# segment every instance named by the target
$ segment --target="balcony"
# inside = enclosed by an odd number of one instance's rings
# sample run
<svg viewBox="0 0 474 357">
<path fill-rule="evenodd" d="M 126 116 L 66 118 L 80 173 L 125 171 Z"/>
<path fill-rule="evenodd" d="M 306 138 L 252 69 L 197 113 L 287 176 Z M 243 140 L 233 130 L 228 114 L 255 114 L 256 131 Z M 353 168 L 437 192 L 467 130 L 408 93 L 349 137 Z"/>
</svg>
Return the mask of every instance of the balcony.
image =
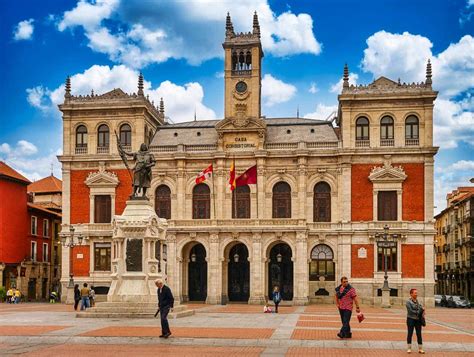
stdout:
<svg viewBox="0 0 474 357">
<path fill-rule="evenodd" d="M 107 146 L 103 146 L 101 147 L 97 147 L 97 154 L 109 154 L 109 147 Z"/>
<path fill-rule="evenodd" d="M 419 146 L 419 139 L 406 139 L 405 141 L 405 145 L 408 146 Z"/>
<path fill-rule="evenodd" d="M 356 138 L 355 146 L 358 147 L 370 147 L 370 140 L 357 140 Z"/>
<path fill-rule="evenodd" d="M 382 147 L 394 146 L 394 139 L 381 139 L 380 144 L 381 148 Z"/>
<path fill-rule="evenodd" d="M 123 145 L 122 147 L 125 151 L 130 152 L 131 150 L 131 145 Z"/>
<path fill-rule="evenodd" d="M 87 146 L 80 146 L 82 147 L 76 146 L 75 149 L 75 154 L 78 155 L 83 155 L 88 153 L 88 149 Z"/>
<path fill-rule="evenodd" d="M 253 70 L 232 70 L 232 75 L 239 76 L 247 76 L 251 75 L 252 71 Z"/>
</svg>

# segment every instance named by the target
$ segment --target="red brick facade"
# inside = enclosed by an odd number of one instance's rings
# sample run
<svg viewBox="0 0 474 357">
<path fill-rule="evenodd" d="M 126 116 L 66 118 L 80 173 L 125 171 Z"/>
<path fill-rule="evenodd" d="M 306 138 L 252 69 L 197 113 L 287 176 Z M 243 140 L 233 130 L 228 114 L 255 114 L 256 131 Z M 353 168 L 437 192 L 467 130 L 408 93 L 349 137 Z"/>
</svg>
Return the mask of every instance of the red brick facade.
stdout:
<svg viewBox="0 0 474 357">
<path fill-rule="evenodd" d="M 403 220 L 410 221 L 414 220 L 419 221 L 423 221 L 424 219 L 424 164 L 403 164 L 403 168 L 407 176 L 407 177 L 403 184 L 402 205 L 403 208 L 402 213 Z"/>
<path fill-rule="evenodd" d="M 424 278 L 425 274 L 425 270 L 424 267 L 425 263 L 424 246 L 423 244 L 401 244 L 402 250 L 402 278 Z"/>
<path fill-rule="evenodd" d="M 371 169 L 375 166 L 372 164 L 358 164 L 356 165 L 352 165 L 351 172 L 351 213 L 352 221 L 371 221 L 373 214 L 373 187 L 372 182 L 368 179 Z"/>
<path fill-rule="evenodd" d="M 374 244 L 353 244 L 351 247 L 351 278 L 373 278 L 374 268 Z M 367 250 L 367 258 L 358 258 L 358 250 L 363 247 Z"/>
<path fill-rule="evenodd" d="M 75 277 L 85 277 L 89 276 L 90 268 L 90 247 L 86 245 L 81 246 L 77 246 L 72 248 L 73 258 L 72 267 L 73 273 Z M 80 256 L 82 253 L 82 258 L 78 258 L 78 254 Z"/>
</svg>

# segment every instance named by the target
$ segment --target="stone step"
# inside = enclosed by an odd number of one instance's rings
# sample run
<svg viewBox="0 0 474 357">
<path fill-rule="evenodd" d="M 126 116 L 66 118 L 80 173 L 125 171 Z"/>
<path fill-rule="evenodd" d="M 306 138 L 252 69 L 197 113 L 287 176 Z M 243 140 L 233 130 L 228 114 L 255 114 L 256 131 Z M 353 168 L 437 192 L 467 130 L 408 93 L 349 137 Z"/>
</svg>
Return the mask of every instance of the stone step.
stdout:
<svg viewBox="0 0 474 357">
<path fill-rule="evenodd" d="M 90 309 L 87 311 L 108 312 L 153 312 L 157 310 L 157 304 L 128 304 L 106 303 L 101 303 Z M 178 312 L 182 311 L 187 310 L 187 305 L 178 305 L 173 308 L 173 312 Z"/>
<path fill-rule="evenodd" d="M 154 314 L 156 313 L 156 310 L 148 313 L 144 312 L 124 312 L 102 311 L 95 311 L 92 309 L 87 310 L 89 311 L 84 311 L 76 313 L 76 318 L 154 318 Z M 182 311 L 169 313 L 168 319 L 174 319 L 191 316 L 195 314 L 195 310 L 184 310 Z M 159 319 L 159 316 L 156 318 Z"/>
</svg>

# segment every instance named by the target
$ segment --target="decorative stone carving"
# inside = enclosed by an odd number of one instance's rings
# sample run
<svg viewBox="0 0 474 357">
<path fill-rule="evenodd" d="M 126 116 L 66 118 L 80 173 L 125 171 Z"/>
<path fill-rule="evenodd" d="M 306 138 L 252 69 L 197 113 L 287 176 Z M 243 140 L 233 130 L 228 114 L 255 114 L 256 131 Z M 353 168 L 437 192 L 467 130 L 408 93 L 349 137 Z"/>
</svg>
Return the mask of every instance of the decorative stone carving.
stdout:
<svg viewBox="0 0 474 357">
<path fill-rule="evenodd" d="M 369 180 L 373 182 L 393 182 L 395 183 L 402 182 L 408 177 L 401 166 L 394 167 L 390 164 L 385 163 L 383 167 L 373 167 L 369 176 Z"/>
<path fill-rule="evenodd" d="M 119 183 L 117 175 L 113 172 L 106 171 L 104 163 L 103 165 L 99 165 L 99 171 L 95 172 L 90 172 L 86 180 L 85 179 L 85 184 L 89 187 L 116 187 Z"/>
</svg>

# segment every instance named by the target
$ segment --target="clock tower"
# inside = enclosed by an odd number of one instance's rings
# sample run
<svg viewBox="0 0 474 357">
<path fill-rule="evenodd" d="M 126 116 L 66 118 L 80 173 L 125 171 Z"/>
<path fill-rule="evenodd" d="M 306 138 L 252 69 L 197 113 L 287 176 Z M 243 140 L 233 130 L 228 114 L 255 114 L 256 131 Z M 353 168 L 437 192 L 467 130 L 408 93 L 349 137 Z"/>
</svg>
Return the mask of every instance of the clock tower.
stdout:
<svg viewBox="0 0 474 357">
<path fill-rule="evenodd" d="M 259 119 L 261 115 L 261 60 L 264 55 L 262 50 L 260 38 L 260 28 L 256 11 L 253 18 L 253 31 L 245 33 L 235 33 L 230 15 L 227 13 L 226 24 L 226 36 L 223 45 L 225 53 L 225 119 L 229 119 L 233 121 L 235 126 L 244 126 L 252 119 Z"/>
</svg>

